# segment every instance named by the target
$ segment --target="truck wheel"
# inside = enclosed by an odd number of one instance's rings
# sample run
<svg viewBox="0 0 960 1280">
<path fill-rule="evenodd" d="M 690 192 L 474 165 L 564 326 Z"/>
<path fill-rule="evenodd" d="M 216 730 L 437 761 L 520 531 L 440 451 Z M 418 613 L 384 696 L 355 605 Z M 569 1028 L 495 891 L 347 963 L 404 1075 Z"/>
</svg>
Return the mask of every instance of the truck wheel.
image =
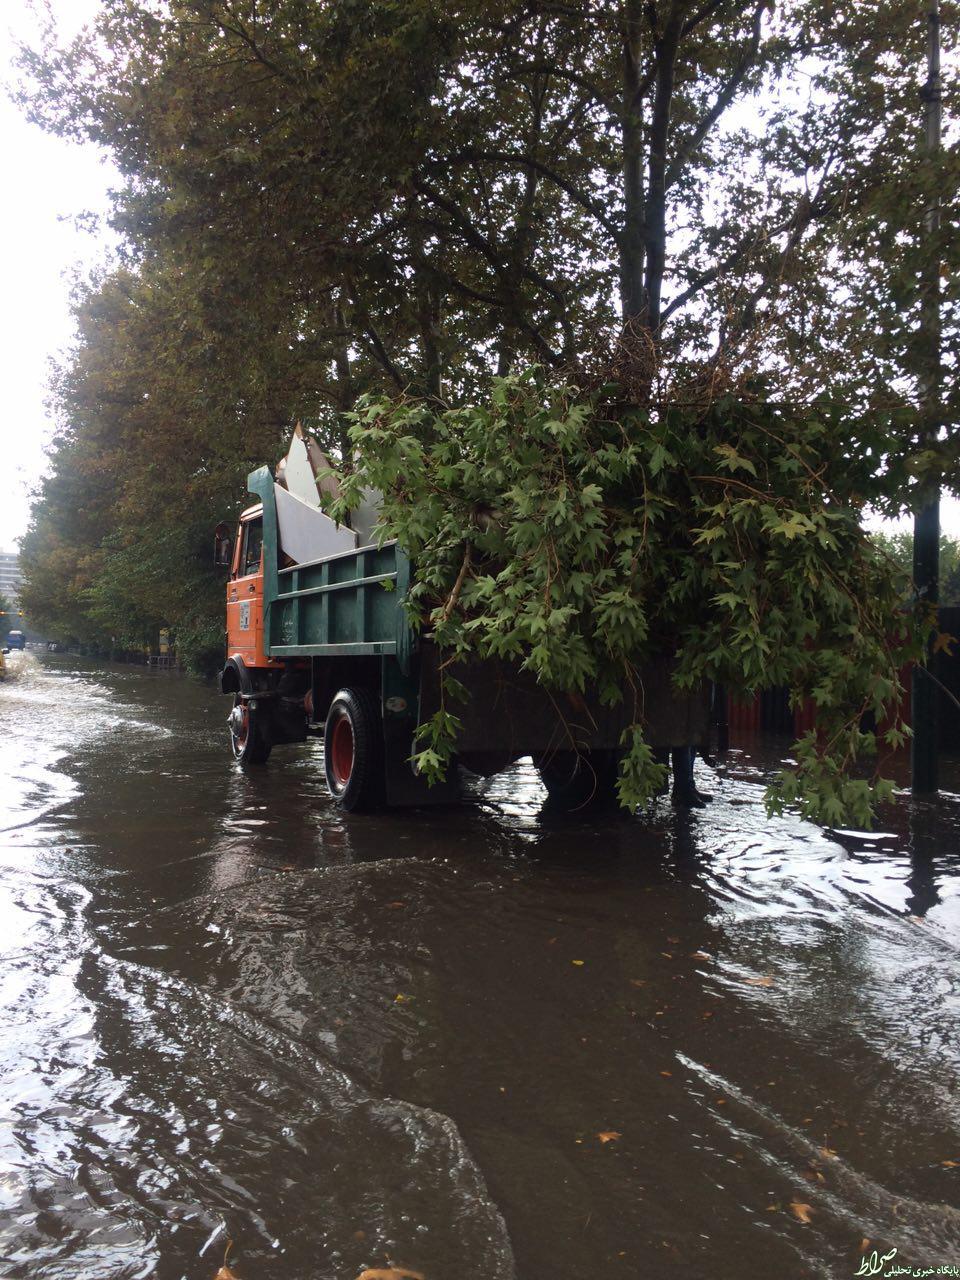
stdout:
<svg viewBox="0 0 960 1280">
<path fill-rule="evenodd" d="M 232 711 L 228 719 L 228 724 L 232 754 L 242 766 L 265 763 L 270 754 L 271 744 L 266 740 L 263 727 L 263 713 L 255 706 L 252 710 L 237 693 Z"/>
<path fill-rule="evenodd" d="M 585 809 L 611 802 L 616 799 L 616 783 L 618 775 L 619 755 L 616 751 L 595 750 L 582 753 L 571 751 L 559 751 L 533 757 L 534 761 L 551 802 L 567 810 Z"/>
<path fill-rule="evenodd" d="M 362 688 L 339 690 L 332 701 L 326 720 L 324 735 L 324 763 L 327 786 L 340 807 L 349 812 L 373 809 L 384 802 L 384 748 L 382 718 L 378 699 L 370 690 Z"/>
</svg>

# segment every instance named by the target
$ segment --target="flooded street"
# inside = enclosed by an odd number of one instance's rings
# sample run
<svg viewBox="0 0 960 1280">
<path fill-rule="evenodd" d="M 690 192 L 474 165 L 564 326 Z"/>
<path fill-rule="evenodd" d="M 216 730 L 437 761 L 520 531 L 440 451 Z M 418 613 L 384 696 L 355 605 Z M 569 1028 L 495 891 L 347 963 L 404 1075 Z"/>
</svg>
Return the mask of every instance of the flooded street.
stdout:
<svg viewBox="0 0 960 1280">
<path fill-rule="evenodd" d="M 28 655 L 0 692 L 3 839 L 0 857 L 0 1277 L 213 1279 L 225 1256 L 240 1280 L 354 1280 L 366 1268 L 402 1267 L 433 1280 L 590 1280 L 594 1277 L 848 1277 L 857 1273 L 865 1241 L 905 1267 L 960 1266 L 960 998 L 960 783 L 955 765 L 945 768 L 946 793 L 935 806 L 901 799 L 872 839 L 829 835 L 796 820 L 766 820 L 761 785 L 775 758 L 739 741 L 717 775 L 697 775 L 715 802 L 704 811 L 678 815 L 665 801 L 639 819 L 552 817 L 531 764 L 469 789 L 457 808 L 366 817 L 341 815 L 325 792 L 319 744 L 277 749 L 266 767 L 245 776 L 230 760 L 225 737 L 226 699 L 175 675 Z"/>
</svg>

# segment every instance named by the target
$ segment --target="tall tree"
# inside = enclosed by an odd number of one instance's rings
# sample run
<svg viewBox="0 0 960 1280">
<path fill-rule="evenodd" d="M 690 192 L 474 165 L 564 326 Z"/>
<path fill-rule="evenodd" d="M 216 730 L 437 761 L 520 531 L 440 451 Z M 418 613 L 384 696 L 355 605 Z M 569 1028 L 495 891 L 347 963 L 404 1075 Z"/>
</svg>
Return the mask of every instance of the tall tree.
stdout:
<svg viewBox="0 0 960 1280">
<path fill-rule="evenodd" d="M 855 282 L 891 263 L 892 244 L 881 254 L 878 191 L 886 193 L 886 228 L 900 250 L 891 211 L 902 206 L 903 184 L 932 180 L 918 160 L 916 85 L 923 33 L 918 6 L 733 0 L 553 4 L 499 0 L 342 4 L 279 0 L 206 0 L 190 3 L 104 0 L 101 18 L 74 46 L 27 56 L 35 117 L 109 147 L 130 179 L 117 219 L 143 254 L 181 245 L 211 282 L 242 265 L 245 297 L 275 277 L 301 284 L 342 386 L 354 393 L 367 379 L 344 376 L 346 356 L 358 357 L 387 386 L 466 396 L 490 367 L 530 358 L 561 365 L 624 325 L 641 351 L 654 343 L 671 358 L 744 348 L 752 362 L 772 361 L 806 387 L 879 364 L 856 325 Z"/>
</svg>

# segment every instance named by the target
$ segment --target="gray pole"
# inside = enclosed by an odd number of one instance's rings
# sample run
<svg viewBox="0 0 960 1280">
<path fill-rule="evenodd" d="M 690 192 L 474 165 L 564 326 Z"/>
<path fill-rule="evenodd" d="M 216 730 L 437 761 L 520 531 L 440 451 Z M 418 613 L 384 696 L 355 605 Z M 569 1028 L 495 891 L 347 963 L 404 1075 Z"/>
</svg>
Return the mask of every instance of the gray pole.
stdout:
<svg viewBox="0 0 960 1280">
<path fill-rule="evenodd" d="M 940 424 L 941 357 L 940 311 L 940 255 L 931 252 L 921 280 L 921 353 L 923 364 L 920 382 L 923 439 L 935 440 Z M 915 668 L 912 675 L 912 792 L 920 796 L 938 791 L 938 744 L 937 689 L 921 668 Z M 916 512 L 914 530 L 913 575 L 917 593 L 921 600 L 937 605 L 939 594 L 939 483 L 932 483 Z M 926 151 L 933 156 L 940 151 L 941 117 L 939 0 L 928 0 L 927 80 L 922 92 L 925 109 Z M 939 200 L 933 199 L 924 216 L 924 228 L 928 242 L 936 243 L 940 226 Z M 933 656 L 928 645 L 928 663 Z"/>
</svg>

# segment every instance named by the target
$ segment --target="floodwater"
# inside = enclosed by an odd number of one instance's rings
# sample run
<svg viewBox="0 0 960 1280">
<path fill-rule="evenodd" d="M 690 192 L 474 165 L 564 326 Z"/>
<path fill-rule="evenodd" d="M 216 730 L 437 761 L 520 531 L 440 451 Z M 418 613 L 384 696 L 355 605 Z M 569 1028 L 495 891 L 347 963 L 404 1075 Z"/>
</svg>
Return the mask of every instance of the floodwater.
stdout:
<svg viewBox="0 0 960 1280">
<path fill-rule="evenodd" d="M 699 765 L 698 784 L 716 797 L 707 810 L 677 815 L 666 801 L 642 817 L 553 818 L 529 763 L 470 790 L 458 808 L 345 818 L 326 796 L 317 744 L 276 750 L 267 767 L 244 776 L 226 753 L 226 703 L 213 691 L 168 674 L 26 655 L 0 691 L 0 1277 L 212 1279 L 225 1260 L 240 1280 L 355 1280 L 365 1269 L 435 1280 L 586 1280 L 596 1277 L 852 1277 L 875 1249 L 877 1273 L 960 1266 L 960 1055 L 957 953 L 960 942 L 960 784 L 933 805 L 899 799 L 872 840 L 765 816 L 760 797 L 772 749 L 741 742 L 715 776 Z"/>
</svg>

